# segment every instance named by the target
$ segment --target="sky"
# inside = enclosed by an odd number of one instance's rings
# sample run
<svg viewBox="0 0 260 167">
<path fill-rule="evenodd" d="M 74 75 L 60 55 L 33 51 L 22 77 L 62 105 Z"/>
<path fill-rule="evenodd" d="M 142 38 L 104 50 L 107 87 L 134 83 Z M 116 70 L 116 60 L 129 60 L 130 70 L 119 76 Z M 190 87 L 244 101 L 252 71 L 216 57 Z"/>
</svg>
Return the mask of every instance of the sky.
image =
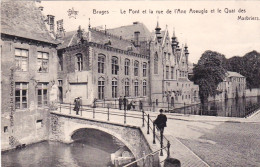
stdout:
<svg viewBox="0 0 260 167">
<path fill-rule="evenodd" d="M 141 22 L 146 25 L 150 32 L 154 30 L 158 21 L 162 30 L 168 29 L 171 37 L 174 29 L 177 37 L 181 44 L 187 43 L 190 52 L 189 61 L 196 64 L 201 55 L 207 50 L 216 51 L 223 54 L 228 58 L 235 56 L 241 56 L 253 50 L 260 52 L 260 1 L 43 1 L 39 4 L 44 7 L 44 14 L 50 14 L 55 16 L 55 21 L 63 19 L 65 31 L 77 30 L 79 25 L 87 31 L 90 17 L 91 27 L 106 26 L 106 29 L 129 25 L 136 21 Z M 68 10 L 73 8 L 78 14 L 76 18 L 68 16 Z M 259 20 L 238 20 L 239 16 L 246 17 L 244 16 L 253 17 Z M 134 13 L 129 10 L 139 10 L 139 13 Z M 93 10 L 101 12 L 95 14 Z M 164 13 L 156 13 L 157 10 Z M 122 14 L 125 9 L 126 14 Z M 143 13 L 145 9 L 147 13 Z M 152 9 L 153 13 L 149 13 Z M 172 12 L 167 12 L 167 10 Z"/>
</svg>

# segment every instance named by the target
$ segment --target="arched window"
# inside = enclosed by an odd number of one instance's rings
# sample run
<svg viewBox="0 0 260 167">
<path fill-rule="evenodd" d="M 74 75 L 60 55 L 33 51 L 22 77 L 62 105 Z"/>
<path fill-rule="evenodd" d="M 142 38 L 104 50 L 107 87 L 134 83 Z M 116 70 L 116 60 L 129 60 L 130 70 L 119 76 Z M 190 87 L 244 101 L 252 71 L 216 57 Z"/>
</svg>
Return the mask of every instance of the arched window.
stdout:
<svg viewBox="0 0 260 167">
<path fill-rule="evenodd" d="M 105 82 L 104 78 L 99 78 L 98 81 L 98 99 L 104 99 L 104 88 Z"/>
<path fill-rule="evenodd" d="M 83 59 L 82 54 L 78 53 L 80 54 L 76 54 L 75 58 L 76 66 L 76 71 L 82 71 L 83 69 Z"/>
<path fill-rule="evenodd" d="M 134 76 L 138 76 L 139 64 L 138 60 L 137 62 L 136 60 L 134 63 Z"/>
<path fill-rule="evenodd" d="M 156 51 L 154 58 L 154 74 L 158 74 L 158 55 Z"/>
<path fill-rule="evenodd" d="M 104 73 L 104 68 L 105 60 L 105 56 L 100 54 L 99 56 L 98 54 L 98 73 Z"/>
<path fill-rule="evenodd" d="M 116 57 L 112 57 L 112 74 L 114 75 L 118 75 L 119 66 L 118 63 L 118 58 Z"/>
<path fill-rule="evenodd" d="M 125 75 L 129 75 L 129 71 L 130 61 L 129 59 L 125 59 Z"/>
<path fill-rule="evenodd" d="M 138 81 L 137 79 L 134 83 L 135 96 L 138 96 Z"/>
<path fill-rule="evenodd" d="M 112 98 L 117 98 L 118 88 L 118 84 L 117 86 L 118 83 L 116 79 L 113 79 L 112 82 Z"/>
<path fill-rule="evenodd" d="M 130 88 L 130 84 L 129 79 L 126 79 L 125 82 L 125 96 L 127 97 L 131 94 L 129 93 L 130 91 L 129 92 Z"/>
<path fill-rule="evenodd" d="M 146 77 L 147 73 L 147 63 L 145 61 L 143 64 L 143 77 Z"/>
<path fill-rule="evenodd" d="M 146 96 L 147 94 L 147 83 L 145 79 L 143 82 L 143 96 Z"/>
</svg>

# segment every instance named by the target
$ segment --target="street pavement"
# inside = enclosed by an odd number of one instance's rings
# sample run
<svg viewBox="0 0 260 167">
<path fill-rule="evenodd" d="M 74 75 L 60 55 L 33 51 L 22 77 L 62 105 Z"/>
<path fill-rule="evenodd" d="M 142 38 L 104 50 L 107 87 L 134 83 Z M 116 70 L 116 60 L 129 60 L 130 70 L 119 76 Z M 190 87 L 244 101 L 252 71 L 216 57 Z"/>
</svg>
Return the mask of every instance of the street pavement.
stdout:
<svg viewBox="0 0 260 167">
<path fill-rule="evenodd" d="M 260 166 L 260 162 L 257 160 L 257 156 L 260 157 L 260 150 L 255 148 L 257 145 L 260 149 L 260 111 L 247 118 L 242 118 L 220 117 L 209 116 L 187 115 L 167 113 L 166 114 L 168 118 L 167 125 L 164 132 L 166 137 L 171 142 L 170 153 L 171 157 L 179 159 L 183 167 L 218 166 Z M 93 113 L 93 109 L 88 109 L 84 108 L 82 112 L 82 117 L 93 119 L 93 115 L 95 120 L 108 121 L 108 109 L 104 108 L 96 108 L 94 115 Z M 126 125 L 130 125 L 142 127 L 142 113 L 137 111 L 127 111 Z M 115 123 L 124 124 L 124 111 L 116 109 L 109 109 L 109 121 Z M 159 112 L 145 111 L 153 121 L 155 119 Z M 70 109 L 61 108 L 61 114 L 70 114 Z M 242 139 L 252 139 L 250 145 L 247 141 Z M 152 134 L 149 138 L 149 143 L 152 143 Z M 71 111 L 72 116 L 76 116 L 75 111 Z M 142 130 L 144 133 L 147 131 L 145 126 Z M 249 163 L 245 158 L 251 160 Z M 156 146 L 158 149 L 158 140 Z M 242 153 L 246 153 L 245 157 Z M 58 110 L 54 112 L 59 112 L 59 108 Z M 223 136 L 225 139 L 221 140 Z"/>
</svg>

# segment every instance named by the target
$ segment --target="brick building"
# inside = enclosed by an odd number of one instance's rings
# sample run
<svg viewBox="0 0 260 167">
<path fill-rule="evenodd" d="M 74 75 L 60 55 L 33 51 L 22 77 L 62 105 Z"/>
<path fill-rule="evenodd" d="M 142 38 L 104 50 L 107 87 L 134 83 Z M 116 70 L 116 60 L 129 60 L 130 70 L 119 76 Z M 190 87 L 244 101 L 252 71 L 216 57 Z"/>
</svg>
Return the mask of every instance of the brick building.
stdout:
<svg viewBox="0 0 260 167">
<path fill-rule="evenodd" d="M 184 103 L 189 104 L 198 102 L 198 86 L 188 80 L 188 57 L 189 55 L 187 46 L 180 48 L 176 36 L 170 38 L 168 30 L 162 31 L 157 23 L 156 31 L 151 33 L 142 23 L 134 22 L 132 25 L 124 26 L 112 29 L 98 30 L 89 26 L 88 30 L 84 31 L 79 27 L 78 31 L 69 32 L 61 39 L 63 42 L 58 51 L 59 65 L 58 79 L 61 84 L 59 88 L 60 92 L 60 100 L 68 103 L 73 101 L 75 97 L 82 97 L 83 104 L 92 104 L 94 99 L 116 100 L 120 96 L 126 96 L 137 101 L 142 100 L 148 102 L 155 102 L 157 106 L 161 103 L 169 103 L 173 106 L 178 103 Z"/>
<path fill-rule="evenodd" d="M 51 36 L 48 31 L 43 19 L 44 18 L 39 9 L 33 1 L 29 2 L 1 1 L 1 65 L 2 69 L 1 78 L 1 125 L 2 128 L 1 135 L 2 150 L 16 147 L 18 145 L 36 142 L 46 139 L 47 135 L 47 120 L 48 110 L 52 102 L 56 101 L 57 93 L 57 71 L 56 67 L 57 61 L 57 52 L 56 47 L 58 43 Z"/>
</svg>

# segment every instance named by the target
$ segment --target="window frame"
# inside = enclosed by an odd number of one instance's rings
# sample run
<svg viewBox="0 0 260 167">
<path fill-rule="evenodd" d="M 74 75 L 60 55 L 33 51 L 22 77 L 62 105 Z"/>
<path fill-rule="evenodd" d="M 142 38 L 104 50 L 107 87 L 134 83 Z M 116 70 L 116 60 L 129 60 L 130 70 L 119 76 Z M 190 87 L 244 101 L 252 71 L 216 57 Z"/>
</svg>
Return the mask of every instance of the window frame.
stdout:
<svg viewBox="0 0 260 167">
<path fill-rule="evenodd" d="M 147 63 L 145 61 L 143 64 L 143 77 L 146 77 L 147 75 Z"/>
<path fill-rule="evenodd" d="M 130 60 L 129 59 L 125 59 L 125 75 L 130 75 L 130 69 L 129 71 L 130 67 Z"/>
<path fill-rule="evenodd" d="M 75 56 L 75 71 L 83 71 L 83 55 L 81 53 L 77 53 Z"/>
<path fill-rule="evenodd" d="M 125 81 L 125 96 L 128 97 L 130 96 L 130 81 L 131 80 L 127 79 Z"/>
<path fill-rule="evenodd" d="M 169 79 L 169 66 L 166 66 L 166 79 Z"/>
<path fill-rule="evenodd" d="M 18 110 L 28 109 L 28 99 L 29 83 L 27 82 L 15 82 L 15 105 L 15 109 Z M 19 98 L 19 108 L 17 108 L 17 98 Z M 23 91 L 25 90 L 26 92 L 25 96 L 23 95 Z M 26 99 L 26 102 L 23 102 L 23 98 L 25 97 Z M 19 91 L 19 95 L 16 94 L 17 93 L 16 91 Z M 26 107 L 23 107 L 23 104 L 26 104 Z M 17 85 L 19 85 L 19 87 L 17 90 Z M 24 89 L 24 87 L 23 88 L 24 84 L 26 88 Z"/>
<path fill-rule="evenodd" d="M 117 98 L 118 96 L 118 80 L 117 79 L 113 79 L 112 82 L 112 98 Z"/>
<path fill-rule="evenodd" d="M 134 76 L 139 76 L 139 61 L 135 60 L 134 63 Z"/>
<path fill-rule="evenodd" d="M 98 99 L 102 100 L 106 97 L 104 97 L 105 93 L 105 79 L 103 78 L 99 78 L 98 81 Z"/>
<path fill-rule="evenodd" d="M 119 67 L 118 57 L 114 56 L 111 58 L 111 71 L 112 75 L 118 75 Z"/>
<path fill-rule="evenodd" d="M 156 51 L 154 58 L 154 74 L 158 74 L 158 54 Z"/>
<path fill-rule="evenodd" d="M 147 84 L 146 80 L 143 80 L 143 96 L 147 96 Z"/>
<path fill-rule="evenodd" d="M 48 104 L 49 100 L 48 102 L 49 98 L 49 93 L 48 89 L 49 83 L 45 82 L 41 82 L 37 84 L 37 107 L 40 108 L 47 107 L 49 103 Z M 41 104 L 39 104 L 39 98 L 40 96 L 40 100 Z M 40 90 L 41 94 L 39 96 L 39 92 Z"/>
<path fill-rule="evenodd" d="M 47 52 L 37 51 L 37 72 L 40 73 L 48 73 L 49 71 L 49 53 Z M 46 70 L 44 70 L 44 61 L 45 63 L 47 62 L 46 68 L 48 69 Z M 47 56 L 47 58 L 43 58 L 45 57 L 42 55 L 46 54 Z M 39 53 L 41 56 L 42 57 L 39 57 Z M 40 64 L 42 65 L 39 65 Z"/>
<path fill-rule="evenodd" d="M 15 49 L 15 54 L 14 52 L 15 57 L 15 61 L 16 71 L 23 72 L 27 72 L 29 67 L 29 51 L 28 49 L 16 48 Z M 26 68 L 24 71 L 23 68 L 23 62 L 26 62 Z M 23 55 L 23 51 L 24 51 L 28 54 L 25 56 Z M 19 50 L 20 51 L 20 55 L 17 55 L 17 51 Z M 18 63 L 18 67 L 17 65 Z"/>
<path fill-rule="evenodd" d="M 139 94 L 139 84 L 138 80 L 135 80 L 134 85 L 134 94 L 136 98 Z"/>
<path fill-rule="evenodd" d="M 105 57 L 106 59 L 105 55 L 99 54 L 98 57 L 98 73 L 104 73 L 105 69 Z"/>
</svg>

